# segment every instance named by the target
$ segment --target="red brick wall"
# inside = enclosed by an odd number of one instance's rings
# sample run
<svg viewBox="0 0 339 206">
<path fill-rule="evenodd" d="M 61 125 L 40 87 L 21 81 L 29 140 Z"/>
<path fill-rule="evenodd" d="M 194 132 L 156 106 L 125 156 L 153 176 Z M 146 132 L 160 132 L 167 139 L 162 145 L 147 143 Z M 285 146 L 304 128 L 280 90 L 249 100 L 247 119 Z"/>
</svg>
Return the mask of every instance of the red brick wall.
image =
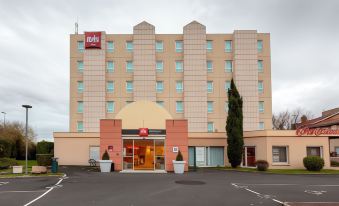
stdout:
<svg viewBox="0 0 339 206">
<path fill-rule="evenodd" d="M 186 163 L 185 167 L 185 171 L 188 171 L 188 124 L 187 120 L 166 120 L 166 133 L 165 146 L 166 170 L 169 171 L 173 171 L 173 165 L 172 160 L 175 160 L 176 158 L 177 153 L 173 153 L 172 149 L 174 148 L 172 147 L 178 147 L 181 152 Z"/>
<path fill-rule="evenodd" d="M 100 154 L 102 155 L 107 150 L 109 154 L 111 160 L 114 162 L 115 166 L 115 170 L 122 170 L 122 137 L 121 133 L 122 129 L 122 122 L 121 120 L 109 119 L 103 119 L 101 120 L 100 121 Z M 108 149 L 108 146 L 113 146 L 113 151 L 109 153 Z"/>
</svg>

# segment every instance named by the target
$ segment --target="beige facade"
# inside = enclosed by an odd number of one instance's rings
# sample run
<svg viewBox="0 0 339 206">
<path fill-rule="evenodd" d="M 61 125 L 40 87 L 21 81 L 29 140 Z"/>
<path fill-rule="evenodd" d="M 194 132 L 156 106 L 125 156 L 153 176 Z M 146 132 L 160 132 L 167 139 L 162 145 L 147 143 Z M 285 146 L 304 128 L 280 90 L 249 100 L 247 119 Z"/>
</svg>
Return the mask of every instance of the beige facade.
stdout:
<svg viewBox="0 0 339 206">
<path fill-rule="evenodd" d="M 70 132 L 78 132 L 77 124 L 82 123 L 84 132 L 99 132 L 99 119 L 113 119 L 120 110 L 132 101 L 143 100 L 148 100 L 161 103 L 174 119 L 187 119 L 189 123 L 189 132 L 208 132 L 207 123 L 213 123 L 213 132 L 224 132 L 227 115 L 227 91 L 225 87 L 233 77 L 244 100 L 244 130 L 249 131 L 264 129 L 271 129 L 272 103 L 271 84 L 270 47 L 270 35 L 265 33 L 258 33 L 254 31 L 236 31 L 230 34 L 208 34 L 204 25 L 194 21 L 183 28 L 183 34 L 156 34 L 154 26 L 146 22 L 142 22 L 134 27 L 133 34 L 107 34 L 102 32 L 101 49 L 91 50 L 86 49 L 82 50 L 77 49 L 79 42 L 84 42 L 84 34 L 71 34 L 70 40 Z M 114 111 L 107 111 L 107 102 L 114 102 Z M 113 82 L 114 92 L 107 91 L 107 82 Z M 182 51 L 176 51 L 176 41 L 182 41 Z M 176 106 L 177 102 L 183 102 L 183 110 L 178 112 Z M 176 70 L 176 62 L 183 63 L 183 71 Z M 262 41 L 263 49 L 257 52 L 257 41 Z M 133 83 L 133 91 L 127 91 L 127 82 Z M 163 90 L 156 91 L 156 83 L 163 84 Z M 230 61 L 232 65 L 231 71 L 226 69 L 226 61 Z M 83 83 L 83 92 L 78 92 L 79 81 Z M 226 41 L 231 41 L 231 50 L 226 50 Z M 127 50 L 127 42 L 132 42 L 133 50 Z M 113 42 L 113 49 L 109 50 L 107 46 L 107 42 Z M 127 70 L 127 66 L 132 61 L 133 71 Z M 182 82 L 183 91 L 177 90 L 177 85 Z M 156 43 L 162 43 L 162 50 L 157 50 Z M 107 70 L 109 62 L 113 63 L 113 70 Z M 262 81 L 263 89 L 258 93 L 258 85 Z M 263 110 L 259 113 L 259 102 L 263 102 Z M 79 102 L 83 104 L 83 111 L 78 111 Z M 157 63 L 162 63 L 163 68 L 156 70 Z M 258 61 L 263 64 L 262 71 L 258 69 Z M 79 62 L 83 64 L 83 70 L 79 69 Z M 212 87 L 212 91 L 208 91 L 208 82 Z M 208 102 L 213 108 L 208 112 Z M 207 70 L 207 61 L 212 68 Z M 207 48 L 207 41 L 213 48 Z M 260 124 L 265 128 L 259 128 Z"/>
</svg>

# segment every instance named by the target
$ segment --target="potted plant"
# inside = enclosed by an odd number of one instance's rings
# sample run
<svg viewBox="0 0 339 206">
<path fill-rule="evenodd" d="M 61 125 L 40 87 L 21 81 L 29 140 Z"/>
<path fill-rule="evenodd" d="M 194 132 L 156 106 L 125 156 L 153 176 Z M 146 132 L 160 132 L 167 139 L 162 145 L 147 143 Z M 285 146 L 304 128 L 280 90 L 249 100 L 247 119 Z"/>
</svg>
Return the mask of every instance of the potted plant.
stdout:
<svg viewBox="0 0 339 206">
<path fill-rule="evenodd" d="M 184 169 L 185 167 L 186 161 L 183 160 L 183 157 L 180 150 L 179 149 L 177 156 L 176 155 L 176 160 L 173 160 L 174 172 L 177 174 L 182 174 L 184 173 Z"/>
<path fill-rule="evenodd" d="M 102 159 L 100 160 L 98 160 L 100 165 L 100 168 L 101 172 L 110 172 L 111 170 L 111 168 L 112 160 L 110 160 L 109 155 L 106 149 L 103 155 L 102 154 Z"/>
</svg>

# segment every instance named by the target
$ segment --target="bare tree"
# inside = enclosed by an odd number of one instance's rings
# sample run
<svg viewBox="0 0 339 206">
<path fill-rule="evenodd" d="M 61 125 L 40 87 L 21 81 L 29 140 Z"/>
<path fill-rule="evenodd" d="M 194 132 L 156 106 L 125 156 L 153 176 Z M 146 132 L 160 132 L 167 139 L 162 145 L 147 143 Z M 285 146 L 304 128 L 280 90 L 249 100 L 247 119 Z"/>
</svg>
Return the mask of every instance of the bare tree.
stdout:
<svg viewBox="0 0 339 206">
<path fill-rule="evenodd" d="M 277 114 L 273 114 L 272 119 L 273 129 L 278 130 L 288 130 L 297 128 L 294 126 L 301 121 L 301 118 L 305 119 L 309 119 L 313 118 L 313 114 L 309 111 L 299 108 L 295 108 L 297 109 L 291 111 L 287 110 L 279 113 Z"/>
</svg>

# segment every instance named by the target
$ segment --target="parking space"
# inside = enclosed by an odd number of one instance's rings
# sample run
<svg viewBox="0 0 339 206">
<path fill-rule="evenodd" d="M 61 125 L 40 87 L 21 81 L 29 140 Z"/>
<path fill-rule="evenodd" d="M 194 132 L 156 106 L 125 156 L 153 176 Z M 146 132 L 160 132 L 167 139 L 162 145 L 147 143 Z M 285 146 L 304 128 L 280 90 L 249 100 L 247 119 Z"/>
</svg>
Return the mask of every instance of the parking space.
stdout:
<svg viewBox="0 0 339 206">
<path fill-rule="evenodd" d="M 103 174 L 87 167 L 68 167 L 63 169 L 67 174 L 67 179 L 60 179 L 56 177 L 32 178 L 25 178 L 0 180 L 0 202 L 6 205 L 24 205 L 43 194 L 41 198 L 35 201 L 31 205 L 122 205 L 130 206 L 157 205 L 264 205 L 281 205 L 285 202 L 339 202 L 339 183 L 339 176 L 333 175 L 280 175 L 212 170 L 200 170 L 196 172 L 190 172 L 183 175 L 167 174 L 133 174 L 111 173 Z M 51 186 L 55 187 L 47 193 Z"/>
</svg>

